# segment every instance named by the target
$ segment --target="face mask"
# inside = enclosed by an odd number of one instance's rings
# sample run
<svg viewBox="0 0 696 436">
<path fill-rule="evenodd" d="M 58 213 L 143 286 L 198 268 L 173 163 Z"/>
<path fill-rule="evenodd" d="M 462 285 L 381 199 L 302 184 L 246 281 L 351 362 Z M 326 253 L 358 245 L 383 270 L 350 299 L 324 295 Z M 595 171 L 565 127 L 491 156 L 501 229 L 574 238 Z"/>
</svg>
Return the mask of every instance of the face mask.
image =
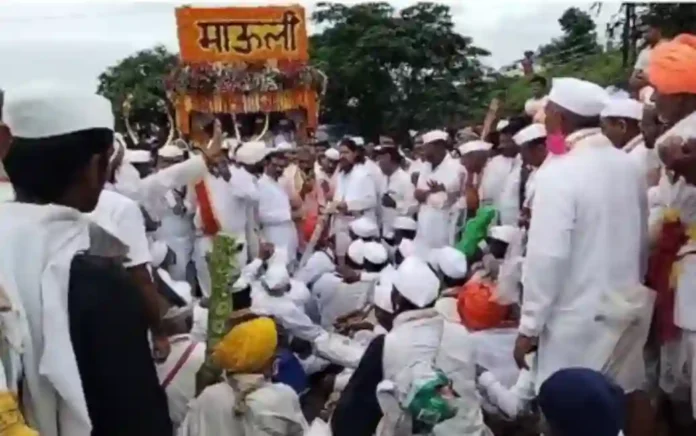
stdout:
<svg viewBox="0 0 696 436">
<path fill-rule="evenodd" d="M 567 152 L 565 138 L 563 134 L 559 133 L 552 133 L 547 135 L 546 143 L 547 149 L 549 152 L 555 155 L 562 155 Z"/>
</svg>

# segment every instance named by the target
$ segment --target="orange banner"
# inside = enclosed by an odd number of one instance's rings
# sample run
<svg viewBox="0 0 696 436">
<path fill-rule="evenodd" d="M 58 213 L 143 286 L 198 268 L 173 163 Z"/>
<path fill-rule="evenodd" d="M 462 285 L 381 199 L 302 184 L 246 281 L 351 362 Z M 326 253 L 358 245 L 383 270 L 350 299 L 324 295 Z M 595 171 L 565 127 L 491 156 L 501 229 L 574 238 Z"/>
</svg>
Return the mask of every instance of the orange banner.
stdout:
<svg viewBox="0 0 696 436">
<path fill-rule="evenodd" d="M 288 7 L 210 8 L 181 7 L 176 9 L 176 16 L 181 59 L 185 62 L 251 62 L 271 59 L 297 61 L 308 61 L 308 41 L 304 8 L 298 5 L 286 6 Z"/>
</svg>

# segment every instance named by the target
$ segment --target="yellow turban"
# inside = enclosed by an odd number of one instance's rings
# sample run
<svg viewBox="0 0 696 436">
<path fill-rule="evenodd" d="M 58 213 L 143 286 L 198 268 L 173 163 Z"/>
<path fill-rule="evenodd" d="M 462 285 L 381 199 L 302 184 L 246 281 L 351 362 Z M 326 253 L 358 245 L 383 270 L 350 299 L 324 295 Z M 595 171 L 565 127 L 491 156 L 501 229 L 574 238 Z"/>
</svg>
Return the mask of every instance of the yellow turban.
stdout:
<svg viewBox="0 0 696 436">
<path fill-rule="evenodd" d="M 262 370 L 274 355 L 277 347 L 277 330 L 274 321 L 269 318 L 261 317 L 237 325 L 217 344 L 213 352 L 212 357 L 222 369 L 236 373 L 255 373 Z"/>
<path fill-rule="evenodd" d="M 667 95 L 683 93 L 696 94 L 696 58 L 696 35 L 682 34 L 671 41 L 660 44 L 653 49 L 650 58 L 650 62 L 647 70 L 650 83 L 654 86 L 659 93 Z"/>
</svg>

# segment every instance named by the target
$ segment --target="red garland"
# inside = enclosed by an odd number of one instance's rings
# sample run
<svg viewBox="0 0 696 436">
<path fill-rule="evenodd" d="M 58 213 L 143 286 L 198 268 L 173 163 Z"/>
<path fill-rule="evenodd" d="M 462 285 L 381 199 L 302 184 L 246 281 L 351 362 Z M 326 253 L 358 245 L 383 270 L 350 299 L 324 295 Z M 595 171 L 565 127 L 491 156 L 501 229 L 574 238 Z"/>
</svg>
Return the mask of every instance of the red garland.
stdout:
<svg viewBox="0 0 696 436">
<path fill-rule="evenodd" d="M 675 291 L 670 285 L 670 278 L 673 266 L 678 259 L 678 253 L 680 249 L 687 241 L 684 227 L 680 221 L 674 222 L 663 222 L 657 247 L 653 250 L 649 258 L 647 278 L 647 285 L 656 291 L 655 314 L 655 326 L 658 339 L 661 344 L 677 338 L 679 330 L 674 323 Z"/>
</svg>

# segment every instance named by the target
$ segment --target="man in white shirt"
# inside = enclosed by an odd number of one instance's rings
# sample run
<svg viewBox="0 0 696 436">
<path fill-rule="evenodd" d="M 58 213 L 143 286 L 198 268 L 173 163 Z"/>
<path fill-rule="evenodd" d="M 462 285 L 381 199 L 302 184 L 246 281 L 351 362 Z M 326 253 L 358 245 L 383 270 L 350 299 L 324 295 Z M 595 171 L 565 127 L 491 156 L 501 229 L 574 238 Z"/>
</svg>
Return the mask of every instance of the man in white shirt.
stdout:
<svg viewBox="0 0 696 436">
<path fill-rule="evenodd" d="M 652 19 L 648 22 L 644 37 L 645 46 L 638 55 L 629 83 L 632 89 L 637 92 L 645 87 L 650 85 L 647 75 L 647 70 L 650 63 L 652 51 L 658 45 L 664 41 L 662 30 L 657 20 Z"/>
<path fill-rule="evenodd" d="M 523 164 L 526 168 L 525 176 L 521 176 L 521 206 L 520 221 L 524 227 L 528 226 L 534 189 L 534 180 L 539 169 L 546 161 L 548 157 L 548 150 L 546 146 L 546 130 L 543 124 L 535 123 L 518 132 L 513 138 L 516 143 L 520 146 L 520 153 Z"/>
<path fill-rule="evenodd" d="M 499 148 L 500 154 L 491 158 L 486 167 L 483 183 L 487 177 L 503 179 L 502 186 L 494 204 L 499 214 L 499 220 L 502 225 L 516 225 L 518 221 L 520 212 L 519 195 L 522 176 L 522 162 L 519 154 L 520 146 L 513 139 L 515 135 L 529 124 L 529 120 L 525 117 L 512 117 L 505 128 L 500 131 Z"/>
<path fill-rule="evenodd" d="M 602 113 L 602 131 L 612 142 L 618 148 L 626 152 L 631 159 L 644 174 L 646 178 L 647 187 L 655 185 L 659 178 L 660 166 L 656 150 L 647 148 L 641 130 L 641 122 L 644 112 L 644 105 L 637 100 L 626 98 L 610 99 Z"/>
<path fill-rule="evenodd" d="M 454 238 L 455 212 L 452 207 L 458 196 L 460 184 L 460 163 L 449 154 L 449 136 L 445 131 L 435 130 L 423 135 L 425 162 L 418 176 L 414 197 L 420 205 L 418 216 L 418 228 L 414 242 L 419 253 L 426 254 L 429 250 L 452 244 Z"/>
<path fill-rule="evenodd" d="M 191 331 L 193 324 L 193 304 L 182 308 L 171 308 L 163 318 L 163 329 L 169 337 L 171 346 L 171 352 L 166 361 L 156 365 L 159 380 L 167 395 L 170 415 L 175 430 L 179 427 L 185 418 L 189 402 L 195 398 L 196 390 L 196 374 L 205 360 L 206 343 L 194 341 L 191 335 Z"/>
<path fill-rule="evenodd" d="M 298 238 L 297 231 L 292 218 L 290 199 L 287 192 L 279 181 L 287 164 L 287 160 L 282 152 L 273 152 L 266 156 L 265 171 L 258 182 L 259 195 L 258 212 L 262 236 L 264 240 L 271 243 L 277 248 L 286 250 L 288 262 L 293 263 L 297 256 Z"/>
<path fill-rule="evenodd" d="M 382 186 L 380 190 L 383 194 L 380 200 L 381 204 L 382 230 L 382 238 L 392 247 L 394 247 L 394 220 L 399 216 L 405 216 L 412 215 L 415 211 L 417 205 L 413 196 L 415 190 L 408 173 L 401 168 L 402 157 L 396 146 L 381 146 L 376 148 L 377 158 L 382 173 L 381 182 Z"/>
<path fill-rule="evenodd" d="M 174 280 L 187 280 L 186 273 L 193 249 L 194 230 L 193 223 L 193 211 L 190 204 L 186 200 L 186 193 L 187 187 L 183 185 L 170 190 L 165 195 L 166 207 L 161 211 L 159 216 L 160 224 L 154 235 L 156 239 L 163 240 L 175 255 L 175 262 L 168 267 L 168 271 Z M 184 151 L 175 145 L 167 144 L 158 150 L 158 160 L 157 165 L 158 171 L 172 166 L 184 160 Z"/>
<path fill-rule="evenodd" d="M 264 142 L 249 142 L 244 144 L 237 150 L 236 157 L 238 167 L 231 168 L 229 181 L 208 175 L 189 190 L 188 200 L 196 211 L 194 218 L 194 225 L 196 229 L 196 239 L 194 244 L 193 259 L 201 292 L 207 297 L 210 293 L 210 276 L 205 255 L 212 250 L 212 238 L 219 231 L 233 235 L 238 242 L 245 245 L 245 249 L 240 250 L 237 260 L 240 265 L 244 265 L 252 248 L 254 232 L 248 230 L 254 220 L 254 211 L 259 197 L 255 178 L 251 173 L 266 156 L 267 150 Z"/>
<path fill-rule="evenodd" d="M 154 320 L 147 319 L 143 291 L 130 280 L 122 264 L 126 249 L 123 244 L 85 216 L 96 207 L 109 173 L 109 158 L 113 151 L 113 118 L 111 102 L 91 91 L 52 82 L 44 82 L 18 87 L 7 94 L 3 106 L 3 119 L 12 135 L 12 144 L 3 162 L 17 194 L 16 202 L 2 204 L 0 219 L 3 252 L 0 273 L 5 290 L 26 322 L 18 339 L 22 350 L 22 382 L 21 409 L 25 412 L 30 426 L 43 436 L 129 434 L 172 435 L 172 430 L 164 395 L 157 380 L 148 343 L 148 328 Z M 128 373 L 128 377 L 113 377 L 119 370 Z"/>
<path fill-rule="evenodd" d="M 370 218 L 373 222 L 377 222 L 376 209 L 378 204 L 377 191 L 374 179 L 365 165 L 364 149 L 356 144 L 351 138 L 342 139 L 339 149 L 340 155 L 339 168 L 336 178 L 336 189 L 334 195 L 334 201 L 337 212 L 333 220 L 333 227 L 336 238 L 336 255 L 342 265 L 350 239 L 348 232 L 349 224 L 356 219 L 363 216 Z"/>
<path fill-rule="evenodd" d="M 538 369 L 535 384 L 538 389 L 546 379 L 559 369 L 580 366 L 606 371 L 630 394 L 629 406 L 633 413 L 639 412 L 640 393 L 645 381 L 643 350 L 652 316 L 653 292 L 642 286 L 647 250 L 647 200 L 644 178 L 635 165 L 602 134 L 599 128 L 599 117 L 606 100 L 606 91 L 595 84 L 572 78 L 554 79 L 546 110 L 547 131 L 563 133 L 568 152 L 538 173 L 523 276 L 524 292 L 515 358 L 520 367 L 527 367 L 523 357 L 538 345 Z"/>
<path fill-rule="evenodd" d="M 456 416 L 437 425 L 434 434 L 454 434 L 470 436 L 488 436 L 493 435 L 483 422 L 479 398 L 475 389 L 475 364 L 472 345 L 469 340 L 467 331 L 463 326 L 445 321 L 433 307 L 439 293 L 440 281 L 432 270 L 424 261 L 412 256 L 404 260 L 393 277 L 392 302 L 395 316 L 392 329 L 385 337 L 382 361 L 384 379 L 395 383 L 398 390 L 405 388 L 399 384 L 404 375 L 418 364 L 432 365 L 442 370 L 452 383 L 452 387 L 458 394 L 457 400 L 458 410 Z"/>
</svg>

